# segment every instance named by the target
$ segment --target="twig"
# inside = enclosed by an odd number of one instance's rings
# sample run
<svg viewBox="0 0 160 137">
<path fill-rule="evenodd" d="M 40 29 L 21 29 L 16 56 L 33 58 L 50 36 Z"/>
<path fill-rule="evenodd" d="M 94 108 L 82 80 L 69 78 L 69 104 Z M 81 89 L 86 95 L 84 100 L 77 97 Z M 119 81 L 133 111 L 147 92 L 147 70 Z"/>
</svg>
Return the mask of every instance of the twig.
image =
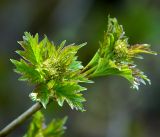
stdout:
<svg viewBox="0 0 160 137">
<path fill-rule="evenodd" d="M 4 128 L 0 131 L 0 137 L 5 137 L 17 127 L 20 125 L 30 117 L 36 112 L 42 108 L 42 105 L 38 102 L 35 104 L 27 110 L 17 118 L 14 120 Z"/>
</svg>

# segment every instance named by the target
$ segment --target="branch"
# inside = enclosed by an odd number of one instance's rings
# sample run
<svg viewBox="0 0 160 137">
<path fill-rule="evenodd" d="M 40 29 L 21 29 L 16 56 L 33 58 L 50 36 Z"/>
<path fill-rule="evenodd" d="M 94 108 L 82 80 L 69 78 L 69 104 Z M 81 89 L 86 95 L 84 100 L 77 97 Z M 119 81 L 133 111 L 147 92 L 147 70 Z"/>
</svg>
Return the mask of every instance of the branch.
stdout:
<svg viewBox="0 0 160 137">
<path fill-rule="evenodd" d="M 4 128 L 0 131 L 0 137 L 5 137 L 6 136 L 11 132 L 17 127 L 20 125 L 30 117 L 36 112 L 42 108 L 42 105 L 38 102 L 35 104 L 27 110 L 17 118 L 14 120 Z"/>
</svg>

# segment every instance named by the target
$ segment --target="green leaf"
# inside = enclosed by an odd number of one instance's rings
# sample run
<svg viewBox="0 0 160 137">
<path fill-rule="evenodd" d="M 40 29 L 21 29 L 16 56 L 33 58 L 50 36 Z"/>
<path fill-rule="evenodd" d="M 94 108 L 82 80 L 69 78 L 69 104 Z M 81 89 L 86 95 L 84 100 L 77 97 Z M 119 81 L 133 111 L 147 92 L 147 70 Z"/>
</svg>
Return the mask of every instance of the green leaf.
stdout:
<svg viewBox="0 0 160 137">
<path fill-rule="evenodd" d="M 35 70 L 34 66 L 31 66 L 33 65 L 27 63 L 22 59 L 19 61 L 12 59 L 11 58 L 11 62 L 16 66 L 15 72 L 16 72 L 22 75 L 19 79 L 19 80 L 26 81 L 30 81 L 35 84 L 41 82 L 43 82 L 45 80 L 41 73 L 40 73 L 36 70 Z"/>
<path fill-rule="evenodd" d="M 42 113 L 39 111 L 37 112 L 35 112 L 37 113 L 33 115 L 33 118 L 31 123 L 27 132 L 24 136 L 25 137 L 38 137 L 38 135 L 42 134 L 43 125 L 44 121 L 44 117 Z"/>
<path fill-rule="evenodd" d="M 71 82 L 65 82 L 62 86 L 61 83 L 57 84 L 55 88 L 56 92 L 55 95 L 56 93 L 58 104 L 61 106 L 63 106 L 64 101 L 65 101 L 69 104 L 72 109 L 74 109 L 84 111 L 83 104 L 82 104 L 85 100 L 79 92 L 86 90 L 87 89 L 81 86 L 76 84 L 77 83 Z"/>
<path fill-rule="evenodd" d="M 46 107 L 49 102 L 50 92 L 49 94 L 50 90 L 49 92 L 48 87 L 44 84 L 39 84 L 41 85 L 37 85 L 37 86 L 31 94 L 29 95 L 30 97 L 33 101 L 37 101 L 41 102 L 41 103 L 45 109 Z"/>
<path fill-rule="evenodd" d="M 56 120 L 54 119 L 51 121 L 47 127 L 47 128 L 44 129 L 44 133 L 43 131 L 45 137 L 61 137 L 63 135 L 66 128 L 67 127 L 64 127 L 65 122 L 66 124 L 67 118 L 66 116 L 65 118 Z"/>
<path fill-rule="evenodd" d="M 64 125 L 66 123 L 67 117 L 66 117 L 62 119 L 56 119 L 58 120 L 53 119 L 48 125 L 45 124 L 45 120 L 43 114 L 42 115 L 41 111 L 37 111 L 39 112 L 36 112 L 36 114 L 34 114 L 32 121 L 30 124 L 27 132 L 23 137 L 61 137 L 63 135 L 66 128 Z"/>
<path fill-rule="evenodd" d="M 18 51 L 16 52 L 20 55 L 26 60 L 32 63 L 32 64 L 36 64 L 40 63 L 41 59 L 40 56 L 41 58 L 40 53 L 40 49 L 38 43 L 38 37 L 39 37 L 37 33 L 34 38 L 30 33 L 26 32 L 25 31 L 25 36 L 23 37 L 23 41 L 20 41 L 19 43 L 22 47 L 24 50 L 25 51 Z"/>
</svg>

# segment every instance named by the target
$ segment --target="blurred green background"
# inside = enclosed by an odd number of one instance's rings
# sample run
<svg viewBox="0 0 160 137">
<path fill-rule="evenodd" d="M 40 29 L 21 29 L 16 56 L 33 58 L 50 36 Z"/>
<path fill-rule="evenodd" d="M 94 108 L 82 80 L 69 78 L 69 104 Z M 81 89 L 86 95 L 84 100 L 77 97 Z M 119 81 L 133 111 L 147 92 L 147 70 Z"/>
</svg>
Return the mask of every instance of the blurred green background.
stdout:
<svg viewBox="0 0 160 137">
<path fill-rule="evenodd" d="M 32 105 L 33 103 L 28 96 L 32 89 L 32 87 L 24 82 L 17 81 L 18 75 L 13 72 L 14 67 L 9 60 L 11 58 L 18 58 L 20 57 L 13 52 L 20 47 L 16 41 L 21 40 L 24 31 L 28 31 L 34 34 L 38 32 L 41 36 L 46 35 L 57 44 L 66 39 L 68 44 L 74 42 L 78 44 L 88 41 L 88 45 L 79 51 L 79 60 L 83 61 L 84 65 L 86 64 L 98 48 L 98 41 L 102 39 L 104 30 L 106 29 L 107 23 L 107 17 L 109 13 L 111 17 L 116 17 L 123 26 L 129 39 L 130 44 L 143 43 L 147 43 L 152 45 L 152 49 L 159 52 L 160 38 L 160 0 L 45 0 L 0 0 L 0 128 L 4 127 L 7 124 Z M 47 110 L 44 110 L 48 122 L 52 117 L 61 118 L 68 114 L 67 128 L 68 128 L 64 137 L 160 137 L 160 82 L 160 68 L 159 63 L 160 57 L 148 55 L 142 62 L 138 61 L 139 67 L 148 75 L 152 82 L 152 86 L 141 86 L 139 91 L 131 90 L 129 84 L 125 79 L 118 77 L 106 77 L 94 79 L 95 84 L 85 85 L 88 89 L 84 94 L 87 100 L 85 103 L 86 112 L 80 113 L 82 112 L 73 111 L 66 105 L 62 108 L 58 106 L 56 102 L 50 105 Z M 29 119 L 27 122 L 15 130 L 9 137 L 21 137 L 25 132 L 29 123 Z"/>
</svg>

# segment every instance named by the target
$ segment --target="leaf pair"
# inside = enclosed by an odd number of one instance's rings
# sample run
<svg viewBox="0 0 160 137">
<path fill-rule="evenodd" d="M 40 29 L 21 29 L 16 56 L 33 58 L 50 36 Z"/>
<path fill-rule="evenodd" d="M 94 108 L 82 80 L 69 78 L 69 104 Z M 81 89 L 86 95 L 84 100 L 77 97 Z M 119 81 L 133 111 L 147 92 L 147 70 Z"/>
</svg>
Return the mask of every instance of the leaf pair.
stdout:
<svg viewBox="0 0 160 137">
<path fill-rule="evenodd" d="M 138 89 L 140 84 L 141 83 L 146 84 L 145 80 L 150 83 L 150 81 L 147 77 L 142 71 L 138 69 L 134 62 L 134 58 L 142 59 L 141 53 L 143 53 L 156 55 L 156 53 L 150 50 L 150 46 L 148 44 L 144 44 L 128 45 L 128 39 L 125 35 L 122 25 L 119 25 L 116 19 L 108 17 L 108 27 L 104 34 L 104 38 L 102 42 L 100 42 L 100 46 L 99 48 L 89 63 L 84 67 L 82 66 L 81 62 L 77 60 L 76 54 L 80 48 L 87 44 L 85 43 L 78 45 L 73 44 L 66 46 L 64 41 L 56 47 L 52 41 L 51 43 L 45 35 L 43 40 L 39 41 L 38 34 L 34 36 L 26 32 L 24 38 L 23 36 L 23 41 L 19 42 L 23 49 L 22 50 L 15 51 L 22 57 L 19 61 L 11 59 L 12 62 L 16 67 L 15 71 L 21 74 L 20 80 L 30 81 L 29 82 L 35 85 L 35 89 L 33 91 L 30 96 L 33 101 L 40 101 L 45 108 L 50 100 L 56 100 L 60 106 L 63 106 L 64 100 L 68 103 L 72 109 L 74 108 L 78 110 L 84 111 L 83 104 L 82 104 L 85 100 L 82 95 L 81 92 L 87 89 L 80 85 L 81 82 L 86 83 L 92 83 L 89 79 L 94 77 L 114 75 L 120 76 L 126 78 L 132 85 L 132 87 Z"/>
</svg>

